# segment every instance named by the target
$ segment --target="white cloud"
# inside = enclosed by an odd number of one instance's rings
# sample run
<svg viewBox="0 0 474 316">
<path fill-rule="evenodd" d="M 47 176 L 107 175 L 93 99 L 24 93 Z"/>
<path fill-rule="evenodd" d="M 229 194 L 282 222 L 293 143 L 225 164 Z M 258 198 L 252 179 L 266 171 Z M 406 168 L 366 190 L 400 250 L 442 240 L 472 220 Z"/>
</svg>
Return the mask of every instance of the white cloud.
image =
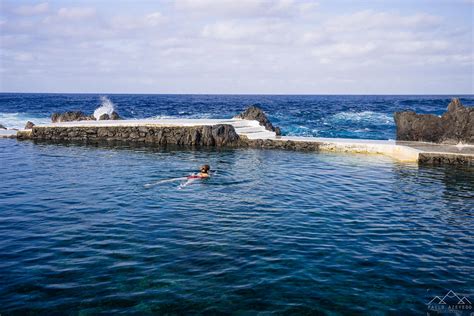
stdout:
<svg viewBox="0 0 474 316">
<path fill-rule="evenodd" d="M 260 20 L 251 21 L 244 23 L 242 21 L 236 20 L 218 22 L 204 26 L 201 34 L 205 37 L 221 40 L 241 41 L 245 43 L 253 42 L 258 43 L 282 43 L 285 37 L 285 33 L 287 25 L 278 21 L 267 19 L 258 19 Z"/>
<path fill-rule="evenodd" d="M 141 16 L 128 16 L 124 15 L 111 17 L 107 22 L 109 24 L 113 31 L 132 31 L 140 29 L 142 30 L 148 28 L 154 28 L 162 24 L 166 21 L 166 17 L 164 17 L 162 13 L 158 12 L 154 12 Z"/>
<path fill-rule="evenodd" d="M 284 16 L 304 12 L 308 12 L 317 7 L 318 3 L 313 1 L 299 0 L 215 0 L 176 0 L 175 5 L 178 10 L 184 10 L 205 15 L 212 16 L 250 17 L 263 16 Z"/>
<path fill-rule="evenodd" d="M 26 5 L 20 6 L 14 9 L 13 11 L 17 14 L 25 16 L 38 15 L 43 14 L 48 12 L 49 8 L 49 7 L 48 3 L 40 3 L 36 5 Z"/>
<path fill-rule="evenodd" d="M 424 74 L 429 71 L 432 82 L 449 83 L 449 87 L 460 85 L 466 90 L 473 65 L 472 27 L 460 19 L 453 23 L 449 15 L 426 13 L 434 11 L 409 9 L 405 10 L 352 10 L 346 6 L 343 14 L 327 11 L 327 3 L 291 0 L 273 1 L 266 0 L 244 1 L 179 0 L 164 6 L 153 5 L 139 1 L 133 11 L 118 7 L 112 10 L 106 6 L 88 7 L 50 7 L 44 16 L 21 15 L 9 11 L 1 17 L 0 34 L 3 74 L 3 80 L 9 84 L 4 89 L 18 90 L 13 84 L 29 86 L 44 82 L 66 91 L 91 91 L 97 89 L 119 92 L 133 91 L 138 92 L 290 93 L 365 93 L 412 92 L 402 90 L 406 87 L 420 91 L 441 93 L 449 88 L 425 90 Z M 72 78 L 81 78 L 81 83 L 73 82 Z M 29 79 L 21 78 L 28 73 Z"/>
<path fill-rule="evenodd" d="M 157 26 L 165 20 L 164 16 L 159 12 L 154 12 L 145 16 L 144 20 L 146 25 L 153 26 Z"/>
<path fill-rule="evenodd" d="M 403 15 L 391 12 L 379 12 L 371 10 L 366 10 L 334 17 L 327 22 L 325 26 L 327 30 L 334 31 L 362 31 L 371 30 L 408 28 L 416 30 L 439 26 L 442 20 L 440 17 L 426 14 Z"/>
<path fill-rule="evenodd" d="M 14 57 L 16 61 L 23 62 L 28 62 L 33 60 L 33 55 L 30 53 L 26 53 L 22 52 L 24 53 L 16 53 Z"/>
<path fill-rule="evenodd" d="M 95 8 L 87 7 L 71 7 L 67 8 L 63 7 L 58 10 L 57 15 L 58 17 L 66 19 L 79 20 L 87 18 L 93 17 L 97 14 Z"/>
</svg>

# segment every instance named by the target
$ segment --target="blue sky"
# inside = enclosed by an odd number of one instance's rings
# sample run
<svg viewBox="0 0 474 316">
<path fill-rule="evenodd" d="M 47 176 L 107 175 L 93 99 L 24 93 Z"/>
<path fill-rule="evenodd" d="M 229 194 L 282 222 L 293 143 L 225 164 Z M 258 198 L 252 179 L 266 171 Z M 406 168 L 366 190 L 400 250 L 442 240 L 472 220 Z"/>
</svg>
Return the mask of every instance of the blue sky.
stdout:
<svg viewBox="0 0 474 316">
<path fill-rule="evenodd" d="M 474 94 L 473 14 L 474 4 L 473 0 L 401 0 L 397 1 L 301 0 L 246 0 L 106 1 L 1 1 L 0 24 L 0 92 L 86 92 L 109 93 L 231 93 L 308 94 Z"/>
</svg>

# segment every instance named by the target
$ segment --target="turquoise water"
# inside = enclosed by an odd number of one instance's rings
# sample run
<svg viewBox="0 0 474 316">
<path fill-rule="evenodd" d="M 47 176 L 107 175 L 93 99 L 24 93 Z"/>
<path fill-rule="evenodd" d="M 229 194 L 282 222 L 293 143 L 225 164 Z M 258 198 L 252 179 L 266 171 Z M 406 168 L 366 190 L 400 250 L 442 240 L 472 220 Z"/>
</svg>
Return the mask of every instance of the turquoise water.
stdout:
<svg viewBox="0 0 474 316">
<path fill-rule="evenodd" d="M 298 314 L 411 314 L 427 313 L 426 303 L 450 289 L 474 299 L 474 232 L 474 168 L 432 167 L 397 163 L 383 156 L 307 153 L 272 150 L 193 150 L 131 147 L 64 145 L 0 140 L 0 311 L 1 315 L 16 314 L 163 314 L 277 313 Z M 191 174 L 202 163 L 209 163 L 215 172 L 211 179 L 195 182 L 180 189 L 180 181 L 168 182 L 148 187 L 144 185 Z"/>
</svg>

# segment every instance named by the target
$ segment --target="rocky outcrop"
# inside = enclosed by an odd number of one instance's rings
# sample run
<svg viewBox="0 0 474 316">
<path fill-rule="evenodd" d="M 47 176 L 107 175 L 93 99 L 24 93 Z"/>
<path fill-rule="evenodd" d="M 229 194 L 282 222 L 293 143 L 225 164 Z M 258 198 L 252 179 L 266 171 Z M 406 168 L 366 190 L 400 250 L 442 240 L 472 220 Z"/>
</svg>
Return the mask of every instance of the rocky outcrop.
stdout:
<svg viewBox="0 0 474 316">
<path fill-rule="evenodd" d="M 106 113 L 101 115 L 98 120 L 119 120 L 121 119 L 117 112 L 113 111 L 110 115 Z"/>
<path fill-rule="evenodd" d="M 270 121 L 267 117 L 263 110 L 256 106 L 251 105 L 253 106 L 248 107 L 245 111 L 235 117 L 237 118 L 251 120 L 257 120 L 260 124 L 260 125 L 265 127 L 267 130 L 272 131 L 276 133 L 276 135 L 281 135 L 281 131 L 279 127 L 274 127 Z"/>
<path fill-rule="evenodd" d="M 53 113 L 51 117 L 52 122 L 55 123 L 63 122 L 78 121 L 91 120 L 95 120 L 95 118 L 91 115 L 87 115 L 80 111 L 67 111 L 69 112 L 59 113 Z"/>
<path fill-rule="evenodd" d="M 96 118 L 92 115 L 87 115 L 84 113 L 80 111 L 67 111 L 69 112 L 59 113 L 54 113 L 51 117 L 52 122 L 55 123 L 64 122 L 77 121 L 92 120 L 96 120 Z M 110 115 L 108 114 L 102 114 L 99 118 L 99 120 L 119 120 L 121 119 L 117 112 L 113 111 Z"/>
<path fill-rule="evenodd" d="M 474 107 L 464 107 L 458 98 L 454 98 L 449 104 L 446 112 L 440 117 L 435 115 L 427 114 L 417 114 L 413 111 L 397 112 L 394 115 L 395 121 L 397 128 L 397 140 L 412 141 L 419 141 L 450 144 L 465 143 L 470 144 L 474 144 Z"/>
<path fill-rule="evenodd" d="M 24 130 L 25 129 L 32 129 L 35 125 L 33 122 L 29 121 L 26 123 Z"/>
<path fill-rule="evenodd" d="M 33 127 L 31 135 L 27 138 L 41 140 L 68 141 L 84 141 L 88 142 L 109 141 L 142 142 L 164 145 L 171 144 L 175 145 L 198 146 L 235 147 L 241 144 L 239 137 L 232 125 L 222 125 L 206 126 L 178 127 L 148 126 L 87 126 L 65 127 L 45 127 L 37 126 Z"/>
<path fill-rule="evenodd" d="M 117 112 L 113 111 L 110 116 L 110 118 L 109 116 L 110 120 L 121 120 L 121 118 L 118 114 Z"/>
<path fill-rule="evenodd" d="M 4 125 L 0 124 L 0 129 L 6 130 L 7 129 Z"/>
</svg>

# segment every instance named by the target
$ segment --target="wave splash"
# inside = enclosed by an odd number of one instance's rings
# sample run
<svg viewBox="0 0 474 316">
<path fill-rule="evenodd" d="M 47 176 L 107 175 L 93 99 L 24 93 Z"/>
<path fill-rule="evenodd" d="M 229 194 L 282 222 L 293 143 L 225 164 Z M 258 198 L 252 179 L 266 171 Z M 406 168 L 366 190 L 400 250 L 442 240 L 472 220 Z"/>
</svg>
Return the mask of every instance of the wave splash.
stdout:
<svg viewBox="0 0 474 316">
<path fill-rule="evenodd" d="M 0 124 L 4 125 L 7 129 L 24 129 L 26 123 L 29 121 L 33 122 L 35 124 L 47 124 L 51 122 L 51 119 L 48 117 L 44 117 L 36 116 L 26 113 L 20 112 L 22 113 L 0 113 Z"/>
<path fill-rule="evenodd" d="M 99 120 L 100 116 L 104 115 L 102 114 L 107 114 L 110 116 L 115 110 L 115 106 L 111 100 L 105 96 L 102 96 L 100 97 L 101 101 L 101 106 L 96 109 L 93 114 L 96 120 Z"/>
<path fill-rule="evenodd" d="M 328 118 L 328 121 L 335 123 L 345 122 L 348 123 L 367 125 L 394 125 L 393 117 L 387 114 L 378 112 L 368 111 L 363 111 L 361 112 L 340 112 Z"/>
</svg>

